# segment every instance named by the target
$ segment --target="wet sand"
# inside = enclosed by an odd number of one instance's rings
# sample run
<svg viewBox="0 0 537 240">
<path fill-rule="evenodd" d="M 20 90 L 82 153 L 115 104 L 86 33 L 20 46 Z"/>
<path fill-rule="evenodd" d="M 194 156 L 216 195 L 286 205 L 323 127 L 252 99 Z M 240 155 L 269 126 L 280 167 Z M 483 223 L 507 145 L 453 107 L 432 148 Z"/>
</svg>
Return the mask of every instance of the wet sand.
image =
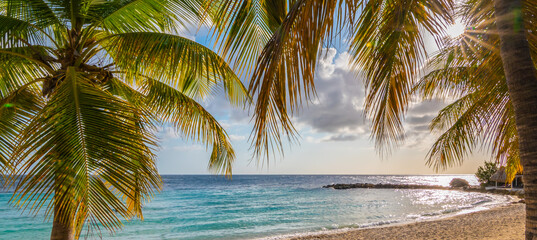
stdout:
<svg viewBox="0 0 537 240">
<path fill-rule="evenodd" d="M 440 240 L 465 239 L 472 240 L 476 239 L 497 240 L 503 240 L 507 239 L 512 240 L 524 239 L 525 204 L 516 203 L 487 210 L 440 219 L 406 224 L 365 229 L 351 230 L 344 232 L 329 234 L 319 234 L 307 236 L 289 238 L 293 240 L 311 240 L 315 239 L 330 240 L 350 240 L 365 239 L 369 240 L 402 239 L 422 240 L 436 239 Z"/>
</svg>

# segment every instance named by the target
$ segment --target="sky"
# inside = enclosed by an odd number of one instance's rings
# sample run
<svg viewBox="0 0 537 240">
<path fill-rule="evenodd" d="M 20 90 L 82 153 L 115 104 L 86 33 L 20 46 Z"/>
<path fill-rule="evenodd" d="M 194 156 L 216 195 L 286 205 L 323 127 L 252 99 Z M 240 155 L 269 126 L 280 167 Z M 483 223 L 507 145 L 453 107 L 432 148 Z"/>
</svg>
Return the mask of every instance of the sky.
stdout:
<svg viewBox="0 0 537 240">
<path fill-rule="evenodd" d="M 345 49 L 324 48 L 316 66 L 315 79 L 317 98 L 302 108 L 298 115 L 293 117 L 293 122 L 300 135 L 298 144 L 285 144 L 284 156 L 276 155 L 267 162 L 259 162 L 253 158 L 248 139 L 252 129 L 251 118 L 248 111 L 230 106 L 222 95 L 218 95 L 201 103 L 224 127 L 230 136 L 237 158 L 233 166 L 233 174 L 438 174 L 473 174 L 484 161 L 490 158 L 486 152 L 478 151 L 467 157 L 462 165 L 437 172 L 426 165 L 426 156 L 438 133 L 429 133 L 428 124 L 441 108 L 449 103 L 438 100 L 412 103 L 405 120 L 406 142 L 388 155 L 382 156 L 378 154 L 370 137 L 370 124 L 363 115 L 363 105 L 365 94 L 363 82 L 349 65 L 349 56 Z M 164 126 L 159 130 L 160 148 L 157 153 L 157 166 L 160 174 L 212 174 L 207 168 L 209 152 L 204 145 L 190 141 L 186 141 L 169 126 Z M 208 46 L 205 31 L 186 30 L 183 35 Z M 451 34 L 460 34 L 462 26 L 458 25 L 450 29 Z M 434 47 L 430 47 L 429 52 L 434 51 Z"/>
</svg>

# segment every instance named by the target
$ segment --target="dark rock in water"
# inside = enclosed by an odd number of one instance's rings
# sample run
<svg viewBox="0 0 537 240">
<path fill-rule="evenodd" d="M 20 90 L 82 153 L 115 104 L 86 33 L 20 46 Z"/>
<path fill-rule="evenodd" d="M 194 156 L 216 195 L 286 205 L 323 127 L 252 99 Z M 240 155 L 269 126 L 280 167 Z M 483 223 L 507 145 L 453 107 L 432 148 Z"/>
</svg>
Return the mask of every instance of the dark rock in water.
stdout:
<svg viewBox="0 0 537 240">
<path fill-rule="evenodd" d="M 450 181 L 450 186 L 453 188 L 468 188 L 470 186 L 467 180 L 466 180 L 459 178 L 453 178 L 451 182 Z"/>
<path fill-rule="evenodd" d="M 488 190 L 486 189 L 482 189 L 476 186 L 474 187 L 469 186 L 465 187 L 448 187 L 433 185 L 425 185 L 403 184 L 385 184 L 357 183 L 352 184 L 338 184 L 326 185 L 322 188 L 332 188 L 340 190 L 342 189 L 363 188 L 389 189 L 426 189 L 449 190 L 471 192 L 490 193 L 494 194 L 509 195 L 515 195 L 520 198 L 524 198 L 524 191 L 520 189 L 521 190 L 499 189 L 492 189 Z"/>
<path fill-rule="evenodd" d="M 424 185 L 402 184 L 385 184 L 379 183 L 381 184 L 361 183 L 355 183 L 353 184 L 335 184 L 323 186 L 323 188 L 345 189 L 360 188 L 366 188 L 387 189 L 446 189 L 450 189 L 447 187 L 431 185 Z"/>
</svg>

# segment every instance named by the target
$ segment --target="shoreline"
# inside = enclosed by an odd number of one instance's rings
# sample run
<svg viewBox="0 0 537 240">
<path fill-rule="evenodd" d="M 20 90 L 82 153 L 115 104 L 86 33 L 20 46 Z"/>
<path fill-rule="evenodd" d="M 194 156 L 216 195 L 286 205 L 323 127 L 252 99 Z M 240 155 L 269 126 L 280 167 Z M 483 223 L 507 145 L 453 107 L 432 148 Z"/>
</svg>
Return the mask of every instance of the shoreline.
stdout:
<svg viewBox="0 0 537 240">
<path fill-rule="evenodd" d="M 448 239 L 486 239 L 491 240 L 510 239 L 515 240 L 517 239 L 524 240 L 525 214 L 525 204 L 521 203 L 512 202 L 505 204 L 500 204 L 487 209 L 458 213 L 453 215 L 437 218 L 367 227 L 365 228 L 352 228 L 313 232 L 303 234 L 289 235 L 276 239 L 297 240 L 333 240 L 340 239 L 344 240 L 357 239 Z M 516 201 L 516 197 L 512 200 Z"/>
</svg>

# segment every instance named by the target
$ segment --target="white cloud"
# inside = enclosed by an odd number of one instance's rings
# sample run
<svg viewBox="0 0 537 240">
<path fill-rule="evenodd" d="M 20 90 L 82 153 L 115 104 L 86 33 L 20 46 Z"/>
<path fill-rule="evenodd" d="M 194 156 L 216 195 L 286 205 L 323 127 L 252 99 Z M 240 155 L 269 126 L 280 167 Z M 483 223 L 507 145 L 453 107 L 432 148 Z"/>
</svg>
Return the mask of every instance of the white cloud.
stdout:
<svg viewBox="0 0 537 240">
<path fill-rule="evenodd" d="M 338 53 L 334 48 L 327 49 L 321 54 L 317 64 L 315 83 L 318 97 L 302 110 L 294 119 L 294 123 L 301 132 L 309 135 L 304 139 L 309 142 L 344 141 L 352 141 L 369 138 L 370 131 L 368 126 L 369 122 L 365 119 L 363 108 L 365 93 L 363 82 L 350 63 L 350 55 L 346 52 Z M 431 133 L 428 129 L 429 123 L 446 104 L 438 100 L 419 102 L 412 102 L 404 123 L 406 140 L 403 147 L 423 147 L 428 148 L 437 136 Z"/>
<path fill-rule="evenodd" d="M 171 140 L 178 139 L 181 137 L 179 133 L 176 131 L 174 127 L 167 126 L 159 127 L 161 126 L 157 127 L 157 137 L 162 141 L 166 141 Z"/>
<path fill-rule="evenodd" d="M 357 73 L 353 71 L 349 63 L 349 54 L 345 52 L 338 54 L 336 49 L 330 48 L 322 52 L 318 61 L 315 74 L 317 97 L 301 111 L 298 115 L 294 117 L 294 122 L 298 127 L 298 129 L 309 129 L 314 133 L 323 133 L 323 137 L 318 141 L 352 141 L 358 139 L 363 135 L 367 135 L 367 126 L 363 116 L 363 110 L 364 88 L 362 83 L 357 77 Z M 306 138 L 306 141 L 314 141 L 311 139 Z"/>
<path fill-rule="evenodd" d="M 439 135 L 439 133 L 434 133 L 429 130 L 429 126 L 433 118 L 437 116 L 438 112 L 447 104 L 440 100 L 433 100 L 431 101 L 415 102 L 411 104 L 404 124 L 406 131 L 405 137 L 406 136 L 404 147 L 413 148 L 417 148 L 422 150 L 426 150 L 430 148 L 432 144 L 437 138 Z"/>
<path fill-rule="evenodd" d="M 206 150 L 204 146 L 197 144 L 193 144 L 191 145 L 183 145 L 173 146 L 172 149 L 178 151 L 204 151 Z"/>
<path fill-rule="evenodd" d="M 246 139 L 246 136 L 240 135 L 235 135 L 231 134 L 230 136 L 229 134 L 229 138 L 233 141 L 241 141 Z"/>
</svg>

